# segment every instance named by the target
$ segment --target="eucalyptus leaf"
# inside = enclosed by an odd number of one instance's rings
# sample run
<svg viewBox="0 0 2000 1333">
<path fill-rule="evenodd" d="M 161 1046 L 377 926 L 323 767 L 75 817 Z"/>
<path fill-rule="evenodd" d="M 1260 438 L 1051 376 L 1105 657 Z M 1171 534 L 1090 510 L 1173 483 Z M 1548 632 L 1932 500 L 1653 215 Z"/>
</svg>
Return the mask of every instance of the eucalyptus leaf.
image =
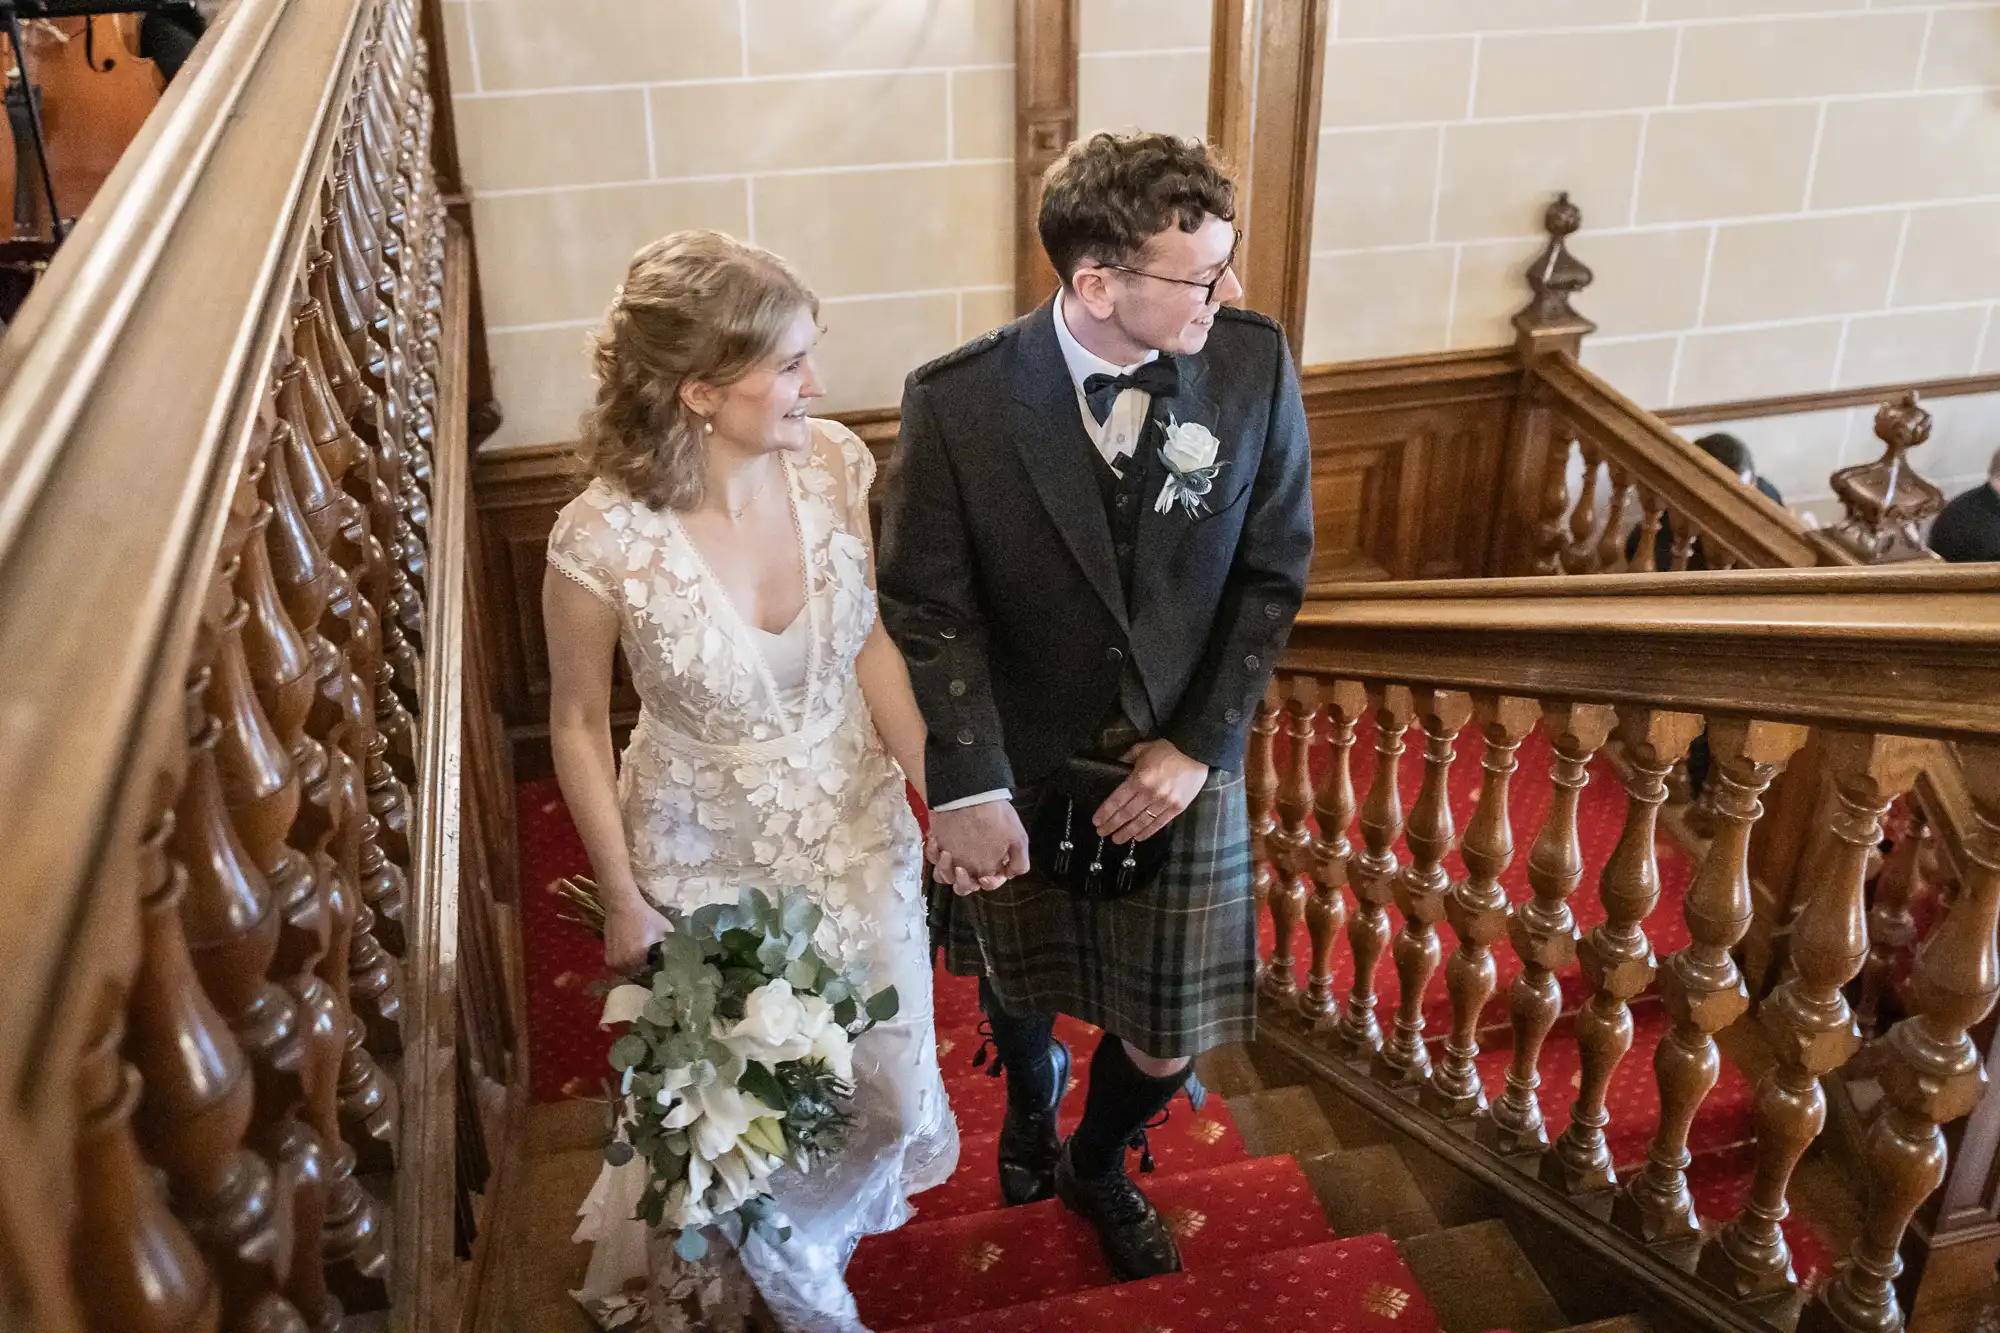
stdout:
<svg viewBox="0 0 2000 1333">
<path fill-rule="evenodd" d="M 789 934 L 810 936 L 819 923 L 820 910 L 804 893 L 787 896 L 781 911 L 782 928 Z"/>
<path fill-rule="evenodd" d="M 693 1263 L 705 1257 L 708 1251 L 708 1242 L 702 1231 L 696 1227 L 685 1227 L 680 1232 L 674 1244 L 674 1251 L 684 1262 Z"/>
<path fill-rule="evenodd" d="M 766 936 L 757 951 L 757 962 L 766 972 L 774 975 L 780 973 L 795 956 L 788 951 L 786 942 L 782 937 Z"/>
<path fill-rule="evenodd" d="M 818 957 L 807 957 L 807 951 L 810 945 L 810 938 L 802 933 L 790 936 L 786 946 L 786 956 L 789 961 L 805 961 L 814 966 L 819 967 Z"/>
<path fill-rule="evenodd" d="M 614 1041 L 609 1053 L 609 1059 L 613 1068 L 623 1071 L 638 1065 L 648 1056 L 648 1045 L 645 1039 L 637 1033 L 627 1032 Z"/>
<path fill-rule="evenodd" d="M 632 1144 L 622 1140 L 617 1140 L 607 1144 L 604 1150 L 604 1157 L 608 1164 L 614 1167 L 622 1167 L 634 1158 L 634 1148 Z"/>
<path fill-rule="evenodd" d="M 884 1022 L 894 1017 L 899 1009 L 899 999 L 895 986 L 885 988 L 869 998 L 866 1004 L 866 1012 L 870 1018 L 876 1022 Z"/>
<path fill-rule="evenodd" d="M 783 975 L 795 991 L 811 991 L 815 989 L 819 978 L 819 968 L 805 960 L 797 960 L 786 965 Z"/>
<path fill-rule="evenodd" d="M 851 994 L 846 994 L 833 1007 L 833 1015 L 835 1022 L 844 1028 L 851 1028 L 859 1018 L 859 1007 L 856 1000 Z"/>
</svg>

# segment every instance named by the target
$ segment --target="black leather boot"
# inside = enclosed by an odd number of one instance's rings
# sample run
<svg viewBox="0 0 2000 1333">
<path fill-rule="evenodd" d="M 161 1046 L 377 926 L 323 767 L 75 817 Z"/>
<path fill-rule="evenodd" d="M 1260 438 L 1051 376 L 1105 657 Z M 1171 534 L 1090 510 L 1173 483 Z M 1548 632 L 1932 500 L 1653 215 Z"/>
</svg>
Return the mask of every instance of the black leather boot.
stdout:
<svg viewBox="0 0 2000 1333">
<path fill-rule="evenodd" d="M 1055 1166 L 1062 1149 L 1057 1133 L 1057 1113 L 1070 1076 L 1071 1058 L 1068 1048 L 1062 1042 L 1052 1042 L 1047 1051 L 1048 1078 L 1037 1091 L 1046 1090 L 1046 1098 L 1031 1102 L 1016 1094 L 1016 1085 L 1010 1074 L 1008 1106 L 998 1140 L 998 1173 L 1005 1206 L 1037 1202 L 1053 1196 Z"/>
<path fill-rule="evenodd" d="M 1052 1198 L 1055 1160 L 1061 1151 L 1056 1129 L 1057 1112 L 1068 1083 L 1072 1059 L 1066 1046 L 1053 1040 L 1054 1015 L 1038 1013 L 1012 1013 L 1005 1008 L 984 977 L 980 985 L 980 1004 L 988 1019 L 983 1028 L 996 1054 L 991 1073 L 1004 1073 L 1007 1081 L 1007 1111 L 998 1141 L 998 1171 L 1004 1203 L 1010 1206 Z M 984 1044 L 974 1063 L 984 1060 Z"/>
<path fill-rule="evenodd" d="M 1055 1192 L 1065 1205 L 1088 1221 L 1096 1232 L 1108 1264 L 1117 1281 L 1128 1282 L 1182 1271 L 1182 1263 L 1176 1242 L 1157 1210 L 1126 1174 L 1122 1160 L 1109 1171 L 1093 1177 L 1078 1176 L 1067 1143 L 1059 1156 L 1055 1172 Z"/>
</svg>

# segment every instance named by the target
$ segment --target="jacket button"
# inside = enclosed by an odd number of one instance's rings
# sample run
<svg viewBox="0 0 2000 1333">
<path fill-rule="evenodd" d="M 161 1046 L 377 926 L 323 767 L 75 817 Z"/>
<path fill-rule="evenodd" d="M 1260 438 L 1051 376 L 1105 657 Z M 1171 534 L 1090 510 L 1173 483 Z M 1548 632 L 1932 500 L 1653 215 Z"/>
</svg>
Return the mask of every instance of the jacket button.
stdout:
<svg viewBox="0 0 2000 1333">
<path fill-rule="evenodd" d="M 958 732 L 957 739 L 962 746 L 972 746 L 975 742 L 975 733 L 970 729 L 963 729 Z"/>
<path fill-rule="evenodd" d="M 1244 659 L 1244 666 L 1248 669 L 1253 671 L 1259 668 L 1261 664 L 1260 659 L 1257 655 L 1247 655 Z"/>
<path fill-rule="evenodd" d="M 960 697 L 964 695 L 966 691 L 966 685 L 964 681 L 960 680 L 952 680 L 948 687 L 950 695 L 954 697 Z"/>
<path fill-rule="evenodd" d="M 1225 711 L 1223 718 L 1226 724 L 1230 725 L 1234 725 L 1240 721 L 1242 716 L 1239 710 L 1234 708 L 1230 708 Z"/>
<path fill-rule="evenodd" d="M 956 637 L 956 630 L 952 627 L 945 627 L 939 630 L 939 637 L 944 640 L 954 640 Z"/>
<path fill-rule="evenodd" d="M 1106 649 L 1105 656 L 1108 661 L 1114 663 L 1121 661 L 1124 655 L 1123 651 L 1116 646 L 1111 646 Z"/>
<path fill-rule="evenodd" d="M 1275 620 L 1279 618 L 1281 614 L 1281 609 L 1279 605 L 1275 603 L 1267 603 L 1264 608 L 1264 615 L 1267 620 Z"/>
</svg>

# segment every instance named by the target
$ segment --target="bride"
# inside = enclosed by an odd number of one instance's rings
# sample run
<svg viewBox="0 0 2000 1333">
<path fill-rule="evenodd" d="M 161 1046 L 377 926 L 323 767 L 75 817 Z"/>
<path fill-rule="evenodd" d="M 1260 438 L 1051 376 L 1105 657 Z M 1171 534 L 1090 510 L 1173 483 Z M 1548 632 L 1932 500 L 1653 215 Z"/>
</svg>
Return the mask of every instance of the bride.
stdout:
<svg viewBox="0 0 2000 1333">
<path fill-rule="evenodd" d="M 897 1227 L 912 1214 L 907 1196 L 943 1182 L 957 1162 L 957 1136 L 936 1062 L 918 831 L 904 793 L 905 774 L 922 791 L 924 728 L 902 660 L 877 619 L 867 496 L 875 467 L 868 449 L 844 426 L 805 415 L 822 391 L 813 360 L 818 300 L 783 259 L 715 232 L 687 230 L 648 245 L 635 256 L 596 342 L 597 400 L 582 422 L 581 456 L 595 478 L 561 513 L 549 541 L 544 600 L 552 683 L 551 740 L 558 779 L 606 900 L 606 962 L 627 972 L 668 929 L 662 912 L 736 900 L 742 887 L 805 891 L 826 910 L 816 943 L 831 958 L 867 968 L 869 989 L 895 985 L 902 1009 L 855 1044 L 855 1125 L 842 1152 L 805 1175 L 783 1169 L 772 1184 L 790 1239 L 774 1248 L 752 1234 L 729 1260 L 686 1266 L 633 1215 L 644 1166 L 605 1167 L 584 1206 L 577 1238 L 596 1242 L 580 1299 L 605 1328 L 734 1330 L 750 1301 L 742 1270 L 787 1330 L 860 1330 L 842 1271 L 860 1236 Z M 622 647 L 643 709 L 621 762 L 614 766 L 609 714 L 615 648 Z"/>
</svg>

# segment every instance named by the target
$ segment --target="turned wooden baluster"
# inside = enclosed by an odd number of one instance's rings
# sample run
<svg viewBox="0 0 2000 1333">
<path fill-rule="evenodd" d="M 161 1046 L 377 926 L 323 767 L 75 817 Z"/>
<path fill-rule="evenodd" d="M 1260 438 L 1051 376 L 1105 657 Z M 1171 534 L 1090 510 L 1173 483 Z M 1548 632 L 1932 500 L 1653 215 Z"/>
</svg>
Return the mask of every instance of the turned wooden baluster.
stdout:
<svg viewBox="0 0 2000 1333">
<path fill-rule="evenodd" d="M 222 1327 L 239 1333 L 304 1333 L 304 1321 L 278 1292 L 287 1275 L 292 1243 L 290 1215 L 266 1161 L 243 1145 L 252 1116 L 254 1091 L 246 1056 L 196 979 L 180 914 L 186 890 L 185 870 L 165 854 L 174 816 L 164 808 L 141 846 L 141 953 L 130 1004 L 126 1051 L 142 1077 L 143 1095 L 135 1125 L 148 1159 L 164 1169 L 175 1209 L 205 1253 L 220 1283 Z M 171 806 L 174 793 L 165 791 L 160 800 Z"/>
<path fill-rule="evenodd" d="M 1496 970 L 1491 948 L 1506 930 L 1508 900 L 1498 881 L 1513 860 L 1514 844 L 1508 808 L 1509 787 L 1517 765 L 1516 751 L 1539 719 L 1540 706 L 1532 699 L 1484 694 L 1474 697 L 1484 743 L 1482 784 L 1475 811 L 1460 846 L 1469 877 L 1451 888 L 1444 908 L 1458 940 L 1445 972 L 1453 1009 L 1453 1027 L 1443 1046 L 1443 1055 L 1424 1091 L 1424 1104 L 1449 1119 L 1471 1115 L 1485 1108 L 1488 1101 L 1474 1062 L 1479 1050 L 1477 1035 L 1480 1018 L 1496 987 Z"/>
<path fill-rule="evenodd" d="M 356 680 L 351 719 L 341 741 L 361 767 L 366 787 L 366 801 L 375 821 L 364 834 L 364 860 L 374 857 L 366 848 L 373 841 L 396 867 L 409 866 L 410 798 L 387 761 L 387 745 L 375 722 L 375 690 L 368 683 L 381 681 L 379 622 L 371 605 L 357 591 L 353 571 L 360 565 L 362 548 L 347 521 L 359 508 L 351 498 L 336 490 L 318 450 L 310 444 L 303 403 L 304 369 L 296 360 L 280 376 L 278 402 L 289 431 L 274 435 L 274 458 L 284 459 L 287 479 L 326 569 L 328 598 L 320 625 L 325 636 L 343 649 Z M 361 883 L 372 910 L 384 918 L 383 935 L 400 954 L 402 893 L 381 899 L 371 891 L 379 881 L 364 864 Z"/>
<path fill-rule="evenodd" d="M 367 510 L 338 485 L 361 449 L 351 434 L 333 430 L 326 452 L 320 446 L 321 415 L 313 411 L 312 373 L 303 358 L 295 358 L 280 375 L 278 399 L 281 411 L 293 429 L 285 455 L 290 466 L 292 484 L 321 548 L 348 577 L 335 585 L 334 640 L 347 649 L 351 667 L 367 689 L 366 719 L 360 733 L 369 807 L 377 817 L 383 850 L 398 866 L 409 867 L 410 798 L 388 761 L 389 748 L 375 704 L 384 694 L 400 716 L 402 706 L 385 678 L 380 615 L 365 589 L 387 557 L 368 529 Z"/>
<path fill-rule="evenodd" d="M 1639 491 L 1641 506 L 1641 518 L 1638 528 L 1638 542 L 1628 566 L 1629 572 L 1638 573 L 1658 572 L 1657 557 L 1658 536 L 1666 513 L 1665 501 L 1649 488 L 1641 487 Z"/>
<path fill-rule="evenodd" d="M 1568 525 L 1568 538 L 1560 557 L 1563 573 L 1578 574 L 1591 572 L 1591 562 L 1595 552 L 1593 538 L 1597 531 L 1597 479 L 1600 455 L 1596 445 L 1588 439 L 1580 439 L 1577 446 L 1582 466 L 1576 501 L 1570 513 Z"/>
<path fill-rule="evenodd" d="M 1544 708 L 1544 726 L 1552 749 L 1551 780 L 1554 789 L 1550 810 L 1529 853 L 1527 872 L 1533 899 L 1509 910 L 1508 937 L 1523 966 L 1509 987 L 1509 1011 L 1514 1043 L 1504 1091 L 1480 1125 L 1481 1141 L 1507 1154 L 1542 1150 L 1549 1142 L 1537 1092 L 1539 1054 L 1561 1011 L 1561 990 L 1557 977 L 1576 960 L 1578 931 L 1569 901 L 1584 876 L 1577 829 L 1579 795 L 1588 782 L 1588 764 L 1616 724 L 1616 713 L 1608 705 L 1560 704 Z"/>
<path fill-rule="evenodd" d="M 1882 816 L 1891 802 L 1913 784 L 1923 752 L 1917 743 L 1896 737 L 1843 734 L 1826 738 L 1825 769 L 1836 796 L 1833 819 L 1814 830 L 1815 852 L 1809 859 L 1813 877 L 1803 885 L 1804 901 L 1792 930 L 1789 959 L 1794 970 L 1765 1000 L 1759 1012 L 1775 1048 L 1776 1062 L 1759 1081 L 1754 1117 L 1757 1160 L 1751 1191 L 1741 1211 L 1701 1248 L 1698 1273 L 1736 1299 L 1770 1310 L 1788 1300 L 1796 1283 L 1780 1224 L 1787 1214 L 1786 1192 L 1796 1164 L 1823 1127 L 1827 1107 L 1820 1078 L 1843 1065 L 1858 1049 L 1861 1038 L 1842 988 L 1857 974 L 1868 950 L 1863 905 L 1868 857 L 1879 841 Z"/>
<path fill-rule="evenodd" d="M 1275 874 L 1268 898 L 1275 924 L 1284 943 L 1287 964 L 1281 975 L 1275 965 L 1265 976 L 1265 993 L 1281 1000 L 1297 996 L 1300 991 L 1291 958 L 1311 887 L 1310 874 L 1313 861 L 1313 839 L 1308 824 L 1313 795 L 1310 774 L 1310 756 L 1317 713 L 1317 684 L 1311 677 L 1295 677 L 1286 682 L 1285 714 L 1288 755 L 1275 797 L 1278 825 L 1268 840 Z"/>
<path fill-rule="evenodd" d="M 379 847 L 375 817 L 367 809 L 362 765 L 370 702 L 344 656 L 322 630 L 338 619 L 330 598 L 345 577 L 321 551 L 291 491 L 290 469 L 279 462 L 292 447 L 290 423 L 281 419 L 272 424 L 272 459 L 263 476 L 263 495 L 273 512 L 267 535 L 267 549 L 288 618 L 304 637 L 313 663 L 315 695 L 306 728 L 322 745 L 343 793 L 342 809 L 355 811 L 342 834 L 356 840 L 352 861 L 360 893 L 353 905 L 353 929 L 348 956 L 353 1010 L 366 1026 L 369 1048 L 384 1055 L 399 1049 L 399 987 L 395 969 L 374 936 L 375 916 L 370 903 L 393 904 L 399 914 L 404 885 L 398 870 L 389 863 Z"/>
<path fill-rule="evenodd" d="M 1386 907 L 1394 900 L 1399 867 L 1394 845 L 1404 829 L 1399 786 L 1399 764 L 1405 748 L 1404 737 L 1415 715 L 1415 702 L 1408 686 L 1390 685 L 1369 689 L 1377 729 L 1375 770 L 1359 815 L 1365 850 L 1350 861 L 1349 880 L 1357 903 L 1347 926 L 1356 966 L 1352 988 L 1334 1037 L 1339 1048 L 1351 1058 L 1370 1058 L 1382 1048 L 1382 1034 L 1376 1014 L 1375 973 L 1392 933 Z"/>
<path fill-rule="evenodd" d="M 1405 923 L 1393 942 L 1393 957 L 1401 989 L 1392 1034 L 1372 1062 L 1376 1077 L 1393 1084 L 1415 1087 L 1429 1080 L 1430 1056 L 1423 1040 L 1423 1006 L 1430 981 L 1440 963 L 1441 949 L 1435 927 L 1444 914 L 1444 896 L 1450 881 L 1441 863 L 1454 845 L 1455 831 L 1449 801 L 1449 770 L 1455 756 L 1454 739 L 1472 714 L 1472 699 L 1465 693 L 1424 688 L 1414 691 L 1416 710 L 1426 738 L 1425 770 L 1404 836 L 1412 857 L 1394 881 L 1394 897 Z"/>
<path fill-rule="evenodd" d="M 1282 899 L 1280 880 L 1271 862 L 1277 821 L 1273 803 L 1278 785 L 1273 742 L 1279 726 L 1278 685 L 1274 679 L 1256 708 L 1246 757 L 1245 778 L 1249 817 L 1250 849 L 1255 900 L 1264 903 L 1273 920 L 1274 937 L 1272 951 L 1260 974 L 1260 991 L 1266 995 L 1287 996 L 1294 992 L 1292 937 L 1298 921 L 1282 916 L 1288 905 Z"/>
<path fill-rule="evenodd" d="M 386 1266 L 375 1202 L 353 1177 L 356 1154 L 340 1137 L 339 1086 L 351 1023 L 343 987 L 337 991 L 322 978 L 325 970 L 345 978 L 352 922 L 335 875 L 322 882 L 310 859 L 287 841 L 301 808 L 301 793 L 286 744 L 269 723 L 253 684 L 242 637 L 250 605 L 239 597 L 224 623 L 207 701 L 207 710 L 223 724 L 216 762 L 236 832 L 268 884 L 284 925 L 274 971 L 293 995 L 307 1057 L 300 1075 L 305 1095 L 304 1115 L 326 1149 L 326 1253 L 329 1263 L 350 1269 L 348 1299 L 373 1304 L 386 1302 L 386 1293 L 367 1293 L 367 1281 L 382 1276 Z M 222 578 L 233 585 L 238 576 L 232 561 Z"/>
<path fill-rule="evenodd" d="M 1626 515 L 1637 485 L 1624 468 L 1607 459 L 1606 470 L 1609 486 L 1609 500 L 1604 529 L 1596 548 L 1593 563 L 1594 572 L 1607 573 L 1623 572 L 1627 567 L 1625 548 L 1627 533 Z"/>
<path fill-rule="evenodd" d="M 1671 532 L 1671 555 L 1670 572 L 1684 572 L 1690 567 L 1699 534 L 1693 522 L 1684 516 L 1670 512 L 1667 519 Z"/>
<path fill-rule="evenodd" d="M 1530 439 L 1537 431 L 1550 437 L 1532 541 L 1531 575 L 1551 576 L 1562 573 L 1561 557 L 1567 534 L 1567 519 L 1573 505 L 1568 486 L 1568 462 L 1574 442 L 1566 429 L 1546 404 L 1547 391 L 1533 379 L 1520 391 L 1527 396 L 1526 415 L 1525 433 Z"/>
<path fill-rule="evenodd" d="M 259 700 L 289 757 L 304 799 L 288 834 L 291 844 L 312 859 L 330 925 L 328 942 L 316 970 L 344 1011 L 347 1030 L 338 1084 L 347 1142 L 358 1149 L 367 1170 L 387 1169 L 394 1128 L 393 1101 L 379 1067 L 361 1045 L 362 1029 L 349 1000 L 348 971 L 359 882 L 360 826 L 357 812 L 365 808 L 359 777 L 349 762 L 330 762 L 327 749 L 307 728 L 317 685 L 312 649 L 292 624 L 279 595 L 268 556 L 273 507 L 265 501 L 254 518 L 236 589 L 249 610 L 241 639 Z M 270 493 L 260 457 L 250 472 L 261 493 Z"/>
<path fill-rule="evenodd" d="M 1940 1126 L 1971 1113 L 1986 1088 L 1987 1076 L 1968 1030 L 1987 1016 L 2000 992 L 2000 955 L 1996 954 L 1996 928 L 2000 926 L 2000 745 L 1960 746 L 1975 805 L 1964 848 L 1969 869 L 1959 895 L 1918 952 L 1913 975 L 1914 1013 L 1893 1026 L 1886 1042 L 1885 1103 L 1868 1129 L 1864 1152 L 1868 1196 L 1861 1229 L 1844 1261 L 1800 1321 L 1801 1333 L 1898 1333 L 1905 1325 L 1893 1285 L 1902 1268 L 1898 1247 L 1916 1209 L 1946 1180 L 1947 1144 Z"/>
<path fill-rule="evenodd" d="M 1315 891 L 1307 906 L 1307 925 L 1312 948 L 1312 960 L 1307 992 L 1300 1002 L 1302 1013 L 1317 1020 L 1332 1020 L 1338 1008 L 1333 979 L 1333 954 L 1348 912 L 1341 890 L 1347 885 L 1352 847 L 1347 833 L 1357 809 L 1349 762 L 1357 725 L 1368 699 L 1363 685 L 1354 681 L 1336 681 L 1323 690 L 1331 735 L 1331 763 L 1316 798 L 1317 837 L 1312 874 Z"/>
<path fill-rule="evenodd" d="M 1889 992 L 1897 959 L 1910 950 L 1916 939 L 1916 924 L 1909 907 L 1923 878 L 1920 863 L 1930 832 L 1920 808 L 1909 808 L 1901 833 L 1891 828 L 1886 834 L 1894 841 L 1875 880 L 1868 916 L 1869 951 L 1860 978 L 1859 993 L 1853 1006 L 1864 1039 L 1881 1035 L 1883 1024 L 1883 1002 Z"/>
<path fill-rule="evenodd" d="M 412 597 L 401 561 L 392 557 L 377 533 L 392 538 L 401 513 L 374 454 L 350 427 L 321 376 L 318 358 L 320 311 L 316 302 L 306 301 L 300 308 L 294 325 L 301 349 L 301 401 L 311 437 L 335 482 L 344 486 L 352 505 L 346 519 L 361 532 L 357 546 L 365 552 L 365 592 L 376 612 L 382 646 L 374 680 L 376 724 L 388 742 L 388 755 L 401 780 L 415 781 L 415 724 L 396 689 L 399 660 L 406 671 L 417 671 L 417 655 L 406 639 L 396 611 L 398 600 Z"/>
<path fill-rule="evenodd" d="M 1605 1101 L 1611 1079 L 1634 1038 L 1629 1002 L 1644 992 L 1654 976 L 1654 955 L 1643 924 L 1658 902 L 1659 882 L 1655 845 L 1657 813 L 1666 796 L 1665 776 L 1701 728 L 1700 717 L 1646 708 L 1621 709 L 1618 729 L 1632 772 L 1626 783 L 1627 807 L 1622 833 L 1599 879 L 1607 919 L 1584 937 L 1578 953 L 1593 994 L 1576 1017 L 1576 1038 L 1580 1050 L 1581 1084 L 1568 1127 L 1543 1157 L 1542 1178 L 1573 1195 L 1608 1190 L 1617 1181 L 1603 1131 L 1609 1119 Z"/>
<path fill-rule="evenodd" d="M 1752 913 L 1748 865 L 1750 831 L 1763 812 L 1758 799 L 1808 737 L 1806 728 L 1768 722 L 1718 719 L 1708 727 L 1712 761 L 1707 790 L 1715 792 L 1716 829 L 1708 852 L 1684 896 L 1684 911 L 1692 941 L 1665 962 L 1658 987 L 1673 1026 L 1655 1048 L 1654 1064 L 1660 1100 L 1660 1121 L 1644 1167 L 1616 1201 L 1614 1222 L 1691 1262 L 1701 1227 L 1686 1180 L 1689 1130 L 1700 1106 L 1719 1078 L 1720 1056 L 1714 1037 L 1748 1010 L 1749 996 L 1732 952 L 1748 928 Z"/>
<path fill-rule="evenodd" d="M 252 1060 L 257 1095 L 250 1141 L 275 1164 L 292 1209 L 292 1245 L 285 1294 L 313 1330 L 337 1328 L 341 1310 L 326 1289 L 323 1261 L 326 1174 L 329 1166 L 323 1142 L 299 1116 L 308 1096 L 304 1084 L 312 1057 L 294 998 L 266 975 L 278 951 L 282 922 L 260 873 L 238 840 L 225 806 L 215 758 L 223 727 L 202 712 L 200 732 L 191 740 L 191 776 L 181 795 L 171 845 L 176 857 L 188 870 L 189 890 L 181 909 L 193 959 L 204 986 Z M 189 688 L 191 703 L 207 695 L 209 669 L 197 669 Z"/>
<path fill-rule="evenodd" d="M 141 1157 L 131 1125 L 142 1094 L 140 1075 L 120 1056 L 123 997 L 114 982 L 105 982 L 93 1000 L 88 1033 L 74 1077 L 78 1113 L 74 1163 L 75 1210 L 70 1235 L 72 1285 L 92 1333 L 214 1333 L 219 1327 L 219 1289 L 196 1244 L 160 1197 L 150 1165 Z"/>
</svg>

